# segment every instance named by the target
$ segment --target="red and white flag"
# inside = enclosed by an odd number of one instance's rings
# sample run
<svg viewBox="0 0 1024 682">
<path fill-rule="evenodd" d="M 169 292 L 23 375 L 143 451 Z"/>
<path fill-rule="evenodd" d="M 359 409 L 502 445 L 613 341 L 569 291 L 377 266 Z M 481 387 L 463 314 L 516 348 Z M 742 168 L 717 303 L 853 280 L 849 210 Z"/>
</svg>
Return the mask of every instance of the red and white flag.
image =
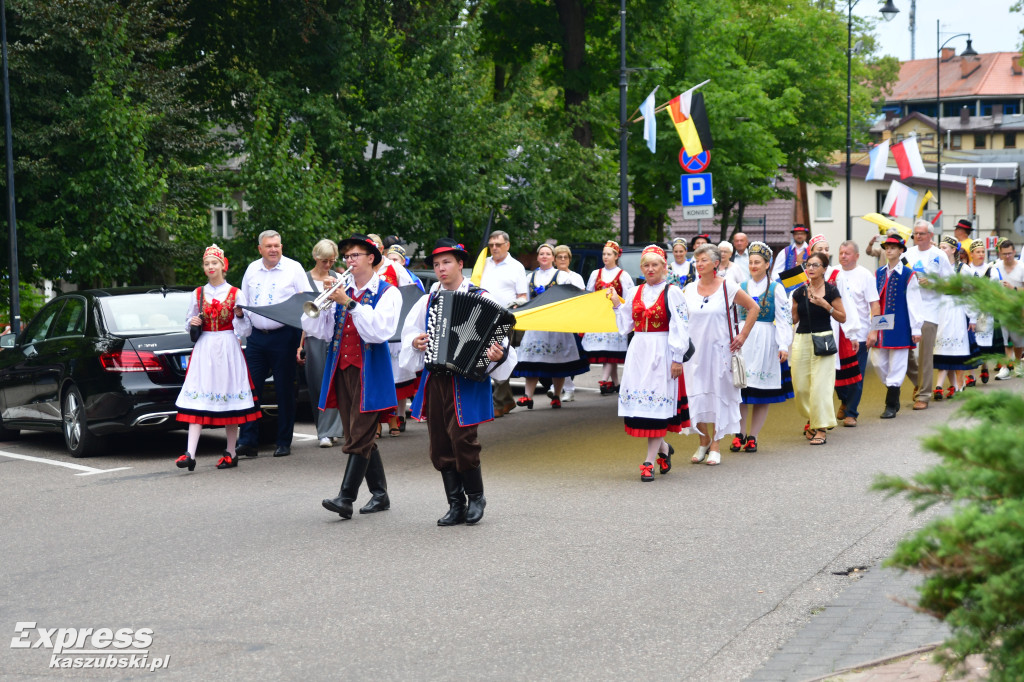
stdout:
<svg viewBox="0 0 1024 682">
<path fill-rule="evenodd" d="M 890 216 L 914 217 L 917 204 L 918 192 L 897 181 L 892 181 L 883 206 L 883 213 Z"/>
<path fill-rule="evenodd" d="M 891 150 L 900 172 L 901 181 L 916 176 L 923 176 L 926 171 L 922 160 L 917 142 L 916 136 L 911 136 L 898 143 L 891 146 Z"/>
</svg>

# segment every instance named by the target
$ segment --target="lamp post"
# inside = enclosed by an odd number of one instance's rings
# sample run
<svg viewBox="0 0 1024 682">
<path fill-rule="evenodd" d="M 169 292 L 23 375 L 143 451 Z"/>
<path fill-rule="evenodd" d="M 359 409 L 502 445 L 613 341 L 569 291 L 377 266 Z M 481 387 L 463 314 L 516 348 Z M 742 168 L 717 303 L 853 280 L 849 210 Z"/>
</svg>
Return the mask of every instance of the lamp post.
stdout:
<svg viewBox="0 0 1024 682">
<path fill-rule="evenodd" d="M 4 0 L 0 0 L 0 43 L 2 43 L 2 72 L 4 103 L 6 159 L 7 171 L 8 216 L 9 222 L 10 293 L 9 322 L 13 333 L 19 334 L 21 327 L 18 262 L 17 257 L 17 237 L 11 123 L 6 31 L 6 5 Z"/>
<path fill-rule="evenodd" d="M 620 244 L 624 245 L 629 242 L 628 225 L 628 158 L 627 153 L 628 143 L 627 120 L 627 101 L 628 75 L 626 63 L 626 0 L 621 0 L 620 5 L 620 81 L 619 85 L 620 93 L 620 195 Z"/>
<path fill-rule="evenodd" d="M 847 68 L 847 95 L 846 118 L 846 153 L 845 176 L 846 214 L 845 236 L 846 240 L 852 239 L 851 188 L 851 163 L 852 141 L 851 111 L 852 105 L 852 56 L 853 52 L 852 39 L 852 9 L 860 0 L 848 0 L 848 27 Z M 887 0 L 886 4 L 880 11 L 886 21 L 891 21 L 899 11 L 893 4 L 891 0 Z"/>
<path fill-rule="evenodd" d="M 940 44 L 940 23 L 937 19 L 936 40 L 938 46 L 936 56 L 936 113 L 937 187 L 937 201 L 938 211 L 942 211 L 941 160 L 942 139 L 941 122 L 941 81 L 940 76 L 942 49 L 952 40 L 961 37 L 967 36 L 967 48 L 961 53 L 962 57 L 976 56 L 978 53 L 972 48 L 971 33 L 961 33 L 951 36 Z"/>
</svg>

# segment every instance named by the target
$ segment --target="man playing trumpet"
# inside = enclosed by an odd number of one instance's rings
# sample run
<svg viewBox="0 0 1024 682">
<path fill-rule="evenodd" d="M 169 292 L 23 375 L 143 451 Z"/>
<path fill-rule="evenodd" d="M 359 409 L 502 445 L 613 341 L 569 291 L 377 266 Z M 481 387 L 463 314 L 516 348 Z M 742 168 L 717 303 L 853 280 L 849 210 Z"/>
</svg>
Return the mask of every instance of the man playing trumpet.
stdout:
<svg viewBox="0 0 1024 682">
<path fill-rule="evenodd" d="M 375 271 L 383 256 L 371 239 L 361 234 L 355 234 L 338 244 L 352 278 L 350 283 L 335 288 L 328 298 L 333 302 L 317 315 L 302 314 L 302 327 L 308 335 L 329 341 L 322 386 L 319 410 L 338 408 L 345 435 L 342 449 L 349 457 L 338 497 L 322 500 L 323 507 L 350 520 L 361 483 L 365 477 L 372 497 L 359 513 L 372 513 L 389 509 L 390 504 L 383 465 L 375 440 L 380 413 L 394 409 L 397 403 L 388 344 L 398 327 L 402 300 L 398 289 L 381 280 Z M 324 289 L 329 289 L 335 282 L 327 280 Z"/>
</svg>

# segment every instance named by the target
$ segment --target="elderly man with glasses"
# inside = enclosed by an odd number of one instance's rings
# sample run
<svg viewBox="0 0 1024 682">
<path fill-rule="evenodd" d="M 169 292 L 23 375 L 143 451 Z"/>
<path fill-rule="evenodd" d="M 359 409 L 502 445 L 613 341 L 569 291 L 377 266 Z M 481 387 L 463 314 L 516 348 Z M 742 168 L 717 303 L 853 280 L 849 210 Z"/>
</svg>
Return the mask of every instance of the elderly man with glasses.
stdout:
<svg viewBox="0 0 1024 682">
<path fill-rule="evenodd" d="M 925 410 L 932 396 L 933 372 L 933 355 L 939 319 L 941 295 L 937 292 L 923 287 L 920 293 L 920 308 L 917 313 L 922 322 L 920 340 L 916 357 L 911 353 L 907 374 L 916 388 L 913 410 Z M 916 220 L 911 234 L 915 245 L 906 249 L 904 256 L 921 285 L 927 284 L 929 279 L 950 277 L 956 273 L 953 266 L 943 252 L 933 244 L 934 227 L 928 220 Z"/>
<path fill-rule="evenodd" d="M 528 300 L 527 278 L 524 266 L 510 254 L 510 239 L 507 232 L 498 230 L 491 233 L 488 240 L 488 246 L 491 255 L 487 258 L 481 280 L 481 287 L 500 303 L 507 306 L 524 303 Z M 508 379 L 503 381 L 493 380 L 493 396 L 494 417 L 500 417 L 516 408 L 516 405 Z"/>
</svg>

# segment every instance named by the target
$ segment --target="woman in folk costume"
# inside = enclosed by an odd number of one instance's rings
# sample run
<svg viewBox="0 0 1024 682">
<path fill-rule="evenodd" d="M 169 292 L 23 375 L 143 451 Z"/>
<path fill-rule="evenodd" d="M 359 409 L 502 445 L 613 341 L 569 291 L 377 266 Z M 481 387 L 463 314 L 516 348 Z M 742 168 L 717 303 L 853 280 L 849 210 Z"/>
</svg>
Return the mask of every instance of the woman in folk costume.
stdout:
<svg viewBox="0 0 1024 682">
<path fill-rule="evenodd" d="M 654 481 L 653 467 L 656 462 L 662 475 L 669 472 L 674 449 L 664 441 L 667 432 L 679 433 L 690 426 L 685 385 L 683 377 L 683 360 L 690 343 L 687 308 L 681 289 L 666 282 L 667 262 L 664 250 L 654 244 L 643 249 L 640 262 L 646 281 L 627 292 L 623 300 L 610 289 L 607 294 L 615 310 L 618 329 L 623 336 L 635 332 L 625 359 L 623 379 L 618 398 L 618 415 L 625 418 L 625 433 L 638 438 L 647 438 L 647 453 L 641 466 L 641 482 Z"/>
<path fill-rule="evenodd" d="M 790 302 L 784 286 L 777 280 L 773 281 L 768 276 L 774 252 L 763 242 L 753 242 L 748 248 L 750 279 L 739 285 L 758 305 L 757 320 L 742 351 L 746 369 L 747 387 L 742 389 L 741 426 L 730 447 L 731 451 L 758 452 L 757 436 L 765 424 L 770 404 L 785 402 L 794 396 L 788 358 L 793 336 Z M 746 309 L 740 311 L 741 319 L 746 319 Z M 749 420 L 746 405 L 750 405 Z"/>
<path fill-rule="evenodd" d="M 617 366 L 624 362 L 628 345 L 626 337 L 616 332 L 608 333 L 588 333 L 584 335 L 583 346 L 588 355 L 588 361 L 592 364 L 603 364 L 602 378 L 599 383 L 600 395 L 613 395 L 618 387 L 618 375 Z M 615 241 L 607 241 L 602 251 L 603 268 L 595 270 L 590 276 L 586 289 L 590 292 L 606 289 L 614 289 L 621 299 L 635 286 L 632 277 L 617 265 L 622 249 Z"/>
<path fill-rule="evenodd" d="M 561 396 L 565 378 L 586 372 L 589 366 L 586 359 L 580 356 L 574 334 L 566 332 L 552 332 L 529 330 L 525 333 L 518 349 L 518 363 L 512 376 L 525 378 L 524 396 L 517 400 L 517 404 L 532 410 L 534 402 L 533 397 L 540 377 L 547 377 L 551 379 L 553 391 L 550 406 L 555 409 L 562 408 Z M 561 284 L 568 285 L 573 281 L 569 274 L 554 267 L 554 248 L 548 244 L 541 244 L 537 251 L 538 268 L 531 273 L 527 283 L 529 296 L 531 300 L 552 286 Z"/>
<path fill-rule="evenodd" d="M 239 341 L 251 333 L 251 324 L 240 308 L 247 303 L 243 292 L 224 281 L 229 262 L 221 249 L 215 244 L 205 249 L 202 263 L 209 283 L 195 290 L 186 313 L 186 326 L 202 326 L 202 331 L 193 348 L 186 376 L 176 402 L 178 410 L 177 420 L 188 423 L 187 451 L 176 462 L 176 466 L 193 471 L 196 465 L 195 455 L 202 426 L 225 426 L 227 441 L 225 450 L 217 465 L 218 469 L 237 467 L 238 459 L 235 449 L 239 424 L 260 419 L 260 408 L 255 403 L 248 371 Z"/>
<path fill-rule="evenodd" d="M 580 274 L 570 269 L 572 258 L 572 251 L 567 245 L 561 244 L 556 246 L 554 250 L 555 258 L 555 267 L 566 275 L 563 275 L 569 279 L 567 283 L 583 291 L 587 287 Z M 574 402 L 575 385 L 573 380 L 575 375 L 569 375 L 565 380 L 561 397 L 562 402 Z M 586 359 L 587 355 L 583 348 L 581 334 L 572 334 L 577 349 L 578 355 L 585 364 L 582 370 L 578 374 L 589 372 L 589 363 Z M 557 396 L 551 388 L 547 394 L 552 397 Z"/>
<path fill-rule="evenodd" d="M 670 284 L 676 284 L 682 288 L 694 280 L 696 276 L 691 261 L 687 259 L 687 241 L 682 237 L 673 239 L 671 246 L 673 260 L 669 265 L 668 280 Z"/>
<path fill-rule="evenodd" d="M 974 311 L 976 318 L 975 332 L 979 355 L 1003 355 L 1004 349 L 1001 332 L 996 329 L 993 317 L 981 311 Z M 986 261 L 987 251 L 983 240 L 972 240 L 969 245 L 970 262 L 961 269 L 962 274 L 978 277 L 989 278 L 992 265 Z M 983 384 L 987 384 L 990 378 L 987 364 L 981 364 L 980 378 Z M 968 387 L 974 385 L 973 376 L 968 376 L 966 383 Z"/>
<path fill-rule="evenodd" d="M 693 261 L 699 278 L 682 290 L 689 314 L 689 332 L 694 341 L 695 352 L 685 367 L 685 373 L 691 419 L 700 435 L 700 447 L 691 459 L 693 463 L 719 464 L 722 460 L 718 441 L 727 433 L 740 431 L 741 390 L 734 385 L 731 367 L 731 355 L 743 347 L 758 317 L 758 304 L 736 284 L 717 274 L 722 255 L 716 245 L 706 244 L 695 250 Z M 747 315 L 742 327 L 738 329 L 738 316 L 733 306 L 746 308 Z"/>
<path fill-rule="evenodd" d="M 933 365 L 935 372 L 933 399 L 938 400 L 951 396 L 965 388 L 965 371 L 977 365 L 974 359 L 978 353 L 978 347 L 974 335 L 977 320 L 974 312 L 951 295 L 944 295 L 940 298 L 939 309 L 939 319 L 933 353 Z M 943 236 L 938 245 L 959 273 L 962 269 L 959 260 L 959 244 L 954 237 Z M 947 394 L 943 395 L 942 381 L 945 374 L 949 375 L 950 383 Z"/>
<path fill-rule="evenodd" d="M 852 385 L 862 380 L 858 359 L 858 351 L 859 343 L 855 339 L 860 329 L 861 321 L 855 307 L 851 305 L 846 311 L 846 320 L 841 324 L 832 318 L 831 327 L 838 346 L 835 362 L 836 373 L 835 380 L 835 387 Z M 831 265 L 826 268 L 825 279 L 836 287 L 844 300 L 852 300 L 848 292 L 840 267 Z M 823 234 L 817 234 L 809 241 L 810 253 L 822 253 L 830 259 L 830 246 Z M 814 437 L 808 423 L 803 434 L 809 440 Z"/>
</svg>

